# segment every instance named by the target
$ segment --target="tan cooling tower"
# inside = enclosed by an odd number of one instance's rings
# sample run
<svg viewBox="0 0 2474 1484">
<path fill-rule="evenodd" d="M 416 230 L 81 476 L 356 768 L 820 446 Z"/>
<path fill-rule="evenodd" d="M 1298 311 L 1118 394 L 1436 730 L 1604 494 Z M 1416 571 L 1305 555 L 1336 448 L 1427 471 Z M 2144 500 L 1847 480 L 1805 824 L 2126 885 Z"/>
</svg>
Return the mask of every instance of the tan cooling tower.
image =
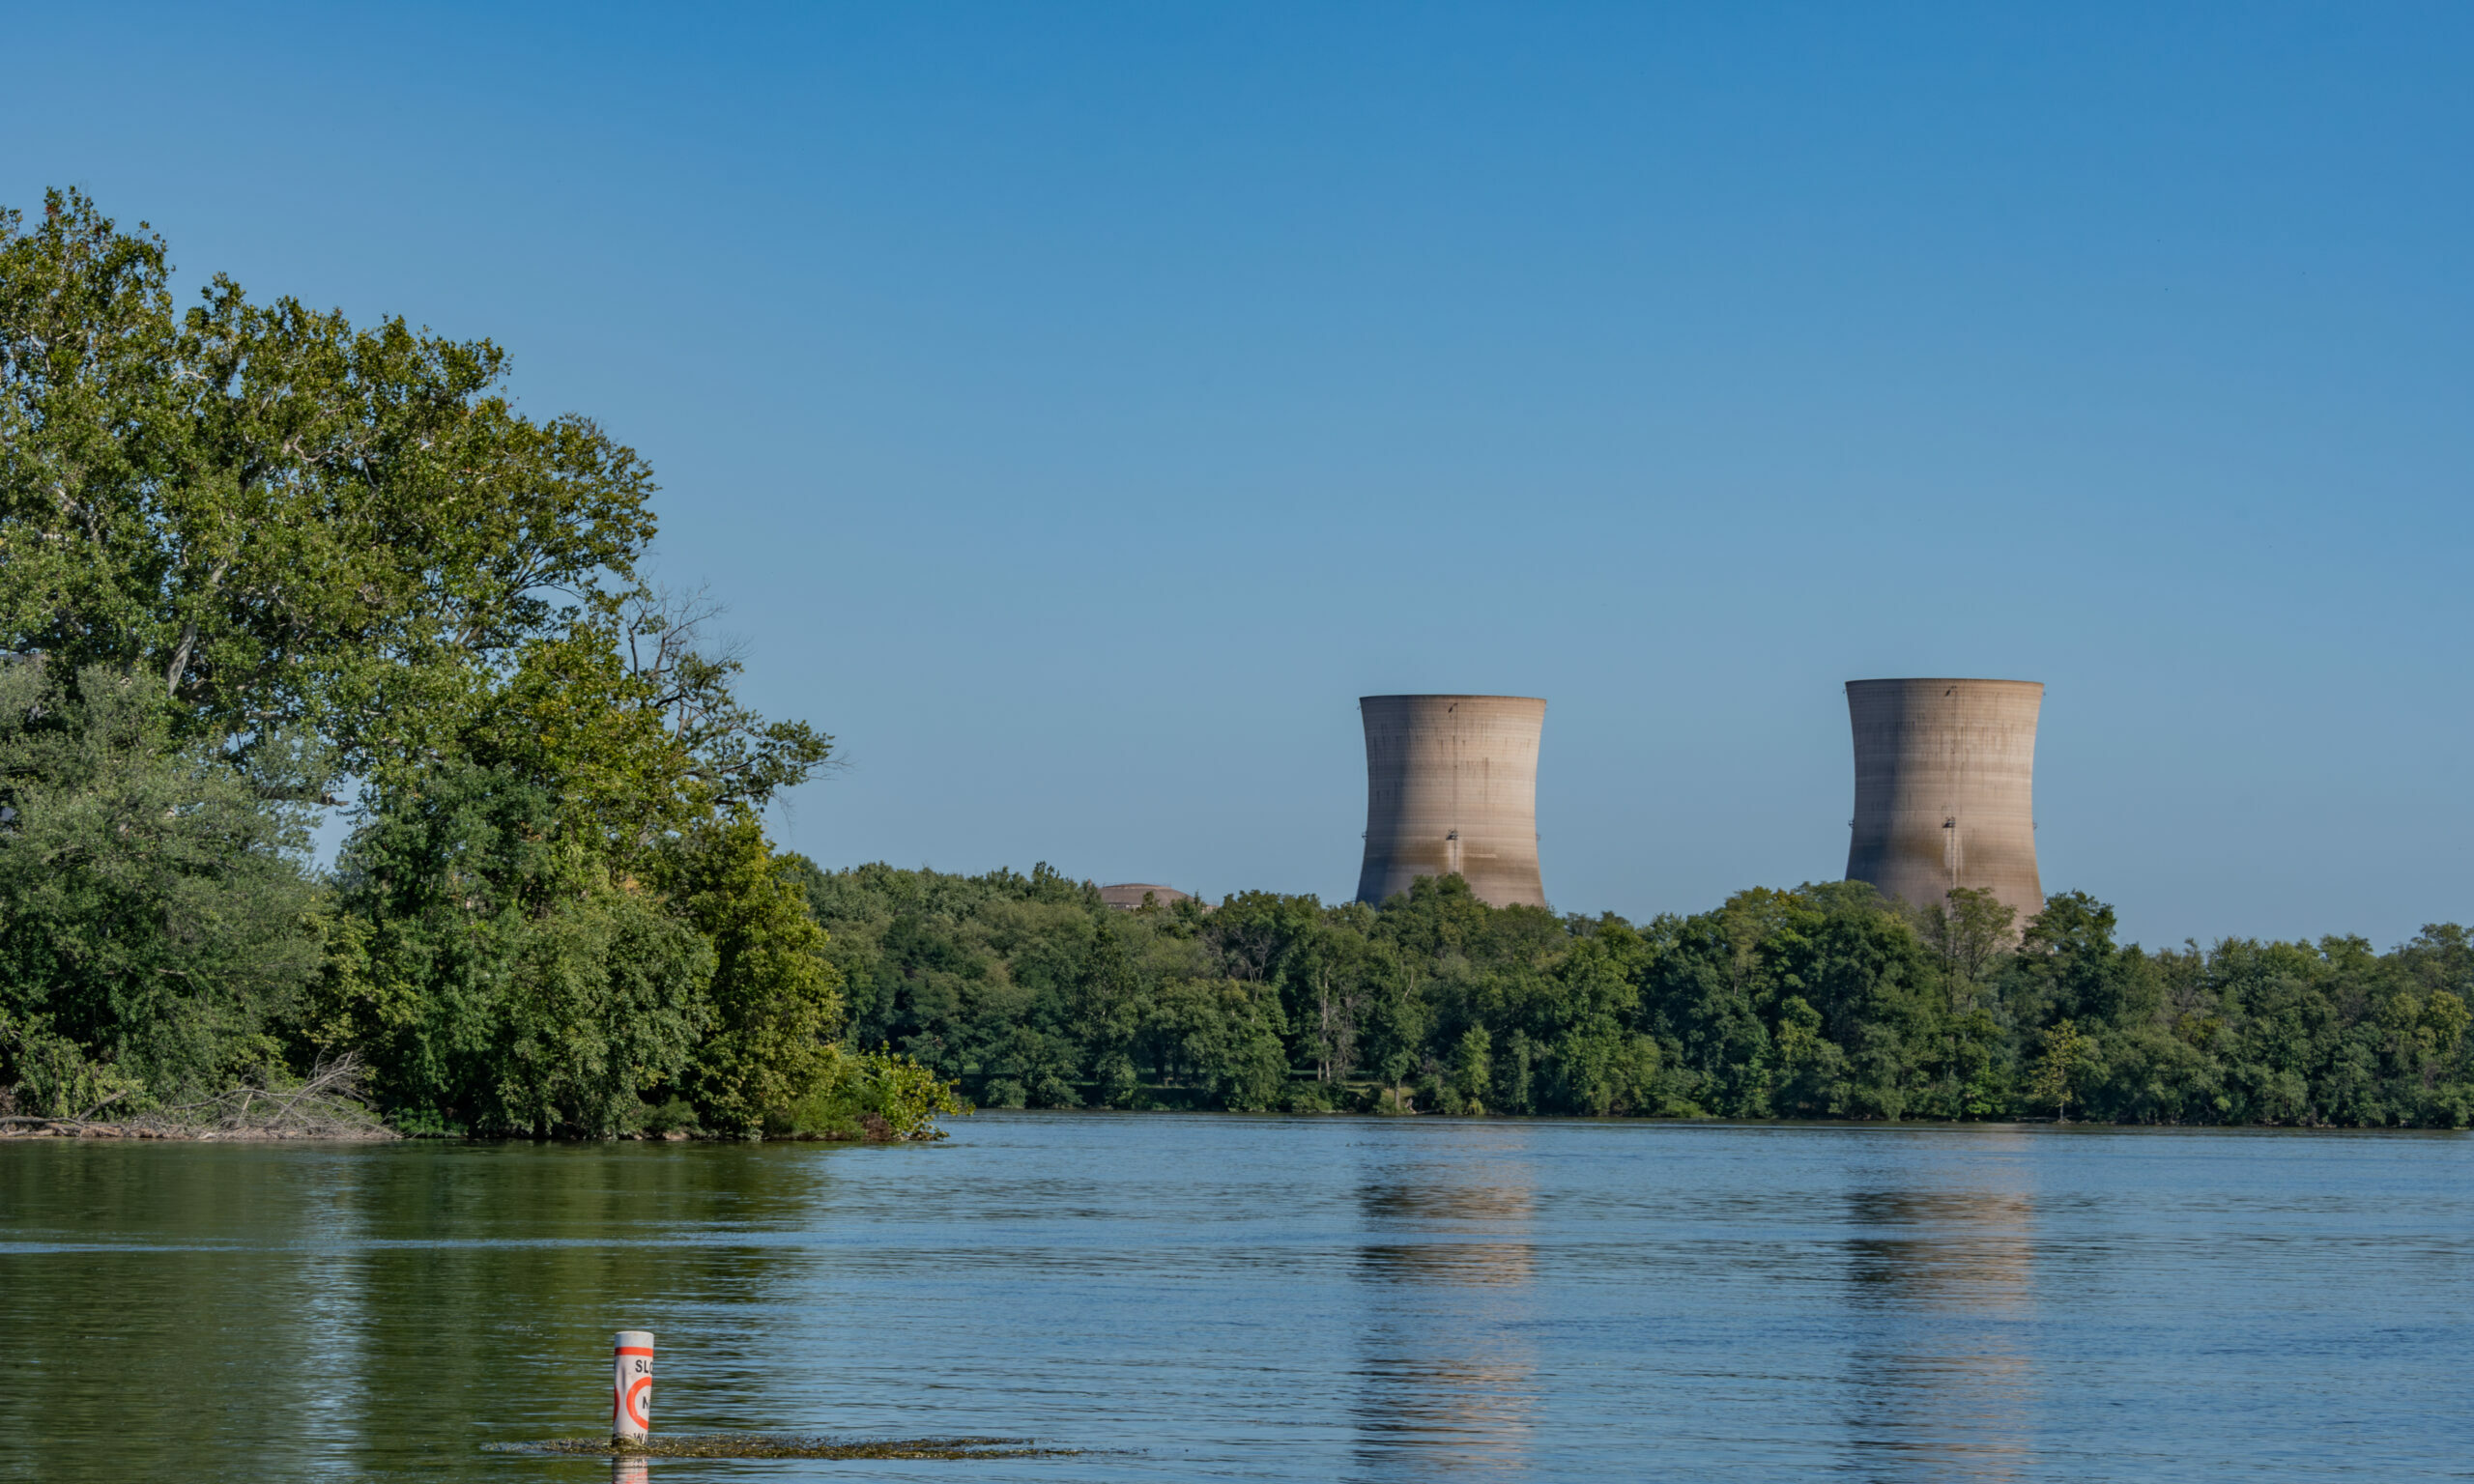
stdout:
<svg viewBox="0 0 2474 1484">
<path fill-rule="evenodd" d="M 1375 903 L 1408 890 L 1415 877 L 1461 874 L 1479 899 L 1494 905 L 1544 905 L 1535 818 L 1536 777 L 1545 701 L 1531 698 L 1457 695 L 1369 696 L 1360 699 L 1367 754 L 1368 815 L 1358 900 Z"/>
<path fill-rule="evenodd" d="M 2035 852 L 2032 785 L 2035 736 L 2043 687 L 2037 682 L 1945 678 L 1859 680 L 1847 683 L 1856 774 L 1848 876 L 1919 906 L 1940 904 L 1953 888 L 1984 888 L 2017 911 L 2020 926 L 2043 907 Z"/>
</svg>

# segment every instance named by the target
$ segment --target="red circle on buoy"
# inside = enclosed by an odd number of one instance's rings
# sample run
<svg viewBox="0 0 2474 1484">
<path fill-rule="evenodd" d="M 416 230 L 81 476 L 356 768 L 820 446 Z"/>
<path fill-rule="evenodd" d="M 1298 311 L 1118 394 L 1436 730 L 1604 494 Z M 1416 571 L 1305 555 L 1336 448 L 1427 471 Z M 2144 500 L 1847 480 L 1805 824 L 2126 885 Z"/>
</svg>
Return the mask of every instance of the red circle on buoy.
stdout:
<svg viewBox="0 0 2474 1484">
<path fill-rule="evenodd" d="M 625 1392 L 623 1404 L 627 1417 L 637 1427 L 649 1429 L 649 1418 L 639 1405 L 639 1398 L 650 1388 L 651 1381 L 649 1377 L 637 1379 Z"/>
</svg>

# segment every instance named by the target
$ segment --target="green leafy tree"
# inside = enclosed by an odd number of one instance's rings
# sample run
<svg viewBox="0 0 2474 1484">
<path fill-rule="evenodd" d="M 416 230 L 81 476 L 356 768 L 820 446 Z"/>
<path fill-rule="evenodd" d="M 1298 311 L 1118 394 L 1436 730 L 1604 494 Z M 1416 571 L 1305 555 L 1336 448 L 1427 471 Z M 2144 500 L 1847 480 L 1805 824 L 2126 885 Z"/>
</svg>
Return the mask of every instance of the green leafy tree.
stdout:
<svg viewBox="0 0 2474 1484">
<path fill-rule="evenodd" d="M 1279 1106 L 1284 1090 L 1286 1064 L 1280 1038 L 1281 1020 L 1278 1003 L 1268 986 L 1232 980 L 1180 980 L 1162 985 L 1154 995 L 1142 1028 L 1142 1044 L 1165 1081 L 1194 1086 L 1214 1105 L 1234 1110 L 1261 1110 Z"/>
<path fill-rule="evenodd" d="M 717 959 L 710 942 L 640 887 L 619 883 L 574 841 L 558 839 L 555 799 L 539 785 L 465 761 L 444 762 L 388 796 L 387 805 L 355 835 L 341 862 L 337 948 L 305 1031 L 324 1049 L 360 1048 L 372 1059 L 381 1105 L 408 1127 L 441 1131 L 610 1134 L 638 1125 L 644 1107 L 677 1094 L 699 1042 L 718 1018 L 707 993 Z"/>
<path fill-rule="evenodd" d="M 732 687 L 741 670 L 737 660 L 701 648 L 711 612 L 695 602 L 639 592 L 623 598 L 613 614 L 584 615 L 559 632 L 532 637 L 516 650 L 485 711 L 467 721 L 455 738 L 456 752 L 486 767 L 503 768 L 547 789 L 559 800 L 558 829 L 623 872 L 647 870 L 648 852 L 714 819 L 759 810 L 780 791 L 811 776 L 829 756 L 832 740 L 799 722 L 767 722 L 738 701 Z"/>
<path fill-rule="evenodd" d="M 1770 1100 L 1781 1115 L 1808 1118 L 1829 1117 L 1841 1111 L 1845 1092 L 1846 1063 L 1845 1053 L 1822 1033 L 1822 1016 L 1802 998 L 1792 996 L 1783 1004 L 1776 1040 L 1780 1084 Z"/>
<path fill-rule="evenodd" d="M 2016 909 L 2000 902 L 1988 888 L 1955 888 L 1947 894 L 1943 903 L 1930 906 L 1920 914 L 1920 927 L 1927 945 L 1937 958 L 1954 1015 L 1974 1009 L 1984 988 L 1987 973 L 2016 940 Z"/>
<path fill-rule="evenodd" d="M 499 347 L 418 332 L 399 319 L 362 327 L 283 298 L 258 302 L 219 276 L 187 311 L 174 308 L 165 245 L 144 227 L 126 233 L 77 193 L 52 193 L 39 221 L 0 213 L 0 652 L 40 655 L 54 674 L 143 680 L 162 708 L 145 746 L 188 767 L 194 797 L 166 803 L 175 819 L 211 816 L 224 768 L 266 797 L 317 800 L 346 778 L 360 783 L 360 820 L 337 881 L 334 951 L 312 997 L 260 985 L 243 1018 L 299 1055 L 351 1050 L 370 1057 L 381 1102 L 412 1127 L 602 1134 L 630 1126 L 647 1098 L 689 1099 L 706 1126 L 734 1132 L 761 1128 L 835 1077 L 833 972 L 799 886 L 781 881 L 753 818 L 768 800 L 825 762 L 831 740 L 799 723 L 766 722 L 736 699 L 737 660 L 704 642 L 705 610 L 649 591 L 637 569 L 654 531 L 651 472 L 636 454 L 580 416 L 535 421 L 513 411 Z M 137 1053 L 44 1010 L 15 1032 L 122 1066 Z M 123 994 L 116 1036 L 162 1039 L 199 1016 Z M 167 920 L 146 931 L 166 954 L 179 936 Z"/>
<path fill-rule="evenodd" d="M 2077 1096 L 2083 1077 L 2097 1064 L 2093 1041 L 2080 1032 L 2074 1021 L 2064 1017 L 2045 1031 L 2043 1047 L 2023 1092 L 2033 1106 L 2053 1105 L 2057 1121 L 2066 1120 L 2068 1105 Z"/>
<path fill-rule="evenodd" d="M 1491 1093 L 1492 1071 L 1492 1039 L 1484 1025 L 1472 1025 L 1462 1032 L 1453 1047 L 1447 1086 L 1452 1097 L 1452 1111 L 1474 1116 L 1486 1113 L 1485 1098 Z"/>
<path fill-rule="evenodd" d="M 2146 956 L 2136 949 L 2124 950 L 2114 943 L 2115 914 L 2113 907 L 2080 892 L 2062 892 L 2048 898 L 2043 910 L 2027 924 L 2018 954 L 2007 961 L 2013 981 L 2000 991 L 2023 1020 L 2041 1026 L 2062 1016 L 2096 1026 L 2141 1023 L 2153 1017 L 2162 1004 L 2161 986 Z"/>
<path fill-rule="evenodd" d="M 506 357 L 494 344 L 435 338 L 394 319 L 365 329 L 285 298 L 257 304 L 220 276 L 186 313 L 174 309 L 166 245 L 144 228 L 125 233 L 77 192 L 51 192 L 40 222 L 0 212 L 0 647 L 43 653 L 72 672 L 89 666 L 156 676 L 187 727 L 247 740 L 305 726 L 334 741 L 337 765 L 354 773 L 424 755 L 484 704 L 492 683 L 528 641 L 615 613 L 655 527 L 647 504 L 653 481 L 640 458 L 581 417 L 535 422 L 516 414 L 503 391 Z"/>
<path fill-rule="evenodd" d="M 969 1106 L 959 1099 L 954 1084 L 907 1058 L 878 1054 L 837 1054 L 830 1075 L 791 1106 L 769 1128 L 773 1133 L 798 1138 L 888 1141 L 942 1138 L 945 1132 L 934 1122 L 938 1116 L 969 1113 Z"/>
<path fill-rule="evenodd" d="M 808 911 L 797 872 L 772 854 L 755 818 L 743 813 L 691 829 L 660 861 L 659 879 L 685 920 L 714 945 L 715 962 L 709 989 L 712 1024 L 696 1048 L 687 1077 L 689 1096 L 708 1127 L 736 1132 L 759 1132 L 769 1120 L 778 1123 L 827 1080 L 835 1067 L 830 1039 L 839 1029 L 842 1011 L 834 970 L 823 953 L 825 934 Z"/>
<path fill-rule="evenodd" d="M 286 753 L 261 748 L 257 772 L 242 769 L 214 736 L 175 739 L 172 708 L 150 679 L 90 667 L 68 685 L 51 664 L 0 660 L 0 1085 L 48 1115 L 78 1115 L 108 1099 L 129 1110 L 200 1096 L 280 1061 L 279 1029 L 318 975 L 325 923 L 304 869 L 308 822 L 302 810 L 269 799 L 295 791 L 296 778 L 268 774 Z"/>
<path fill-rule="evenodd" d="M 1411 1108 L 1410 1078 L 1423 1065 L 1431 1015 L 1419 977 L 1410 963 L 1394 958 L 1371 976 L 1367 985 L 1366 1030 L 1363 1038 L 1369 1065 L 1378 1072 L 1387 1090 L 1387 1109 L 1403 1112 Z"/>
</svg>

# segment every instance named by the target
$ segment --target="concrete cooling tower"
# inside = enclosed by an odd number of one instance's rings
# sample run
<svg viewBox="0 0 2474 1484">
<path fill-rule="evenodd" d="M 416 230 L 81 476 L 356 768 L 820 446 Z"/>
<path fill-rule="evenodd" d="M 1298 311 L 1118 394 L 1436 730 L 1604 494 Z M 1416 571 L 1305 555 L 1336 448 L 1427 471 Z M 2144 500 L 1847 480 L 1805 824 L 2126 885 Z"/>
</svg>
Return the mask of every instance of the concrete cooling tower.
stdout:
<svg viewBox="0 0 2474 1484">
<path fill-rule="evenodd" d="M 2032 793 L 2034 742 L 2043 686 L 2034 682 L 1979 679 L 1862 679 L 1846 683 L 1855 750 L 1856 794 L 1847 879 L 1870 882 L 1884 894 L 1920 906 L 1939 904 L 1953 888 L 1984 888 L 2017 911 L 2021 926 L 2044 905 L 2036 864 Z"/>
<path fill-rule="evenodd" d="M 1415 877 L 1459 873 L 1479 899 L 1494 905 L 1544 905 L 1535 820 L 1536 777 L 1545 700 L 1528 698 L 1460 695 L 1408 695 L 1361 698 L 1367 758 L 1369 809 L 1358 900 L 1375 903 L 1408 890 Z"/>
</svg>

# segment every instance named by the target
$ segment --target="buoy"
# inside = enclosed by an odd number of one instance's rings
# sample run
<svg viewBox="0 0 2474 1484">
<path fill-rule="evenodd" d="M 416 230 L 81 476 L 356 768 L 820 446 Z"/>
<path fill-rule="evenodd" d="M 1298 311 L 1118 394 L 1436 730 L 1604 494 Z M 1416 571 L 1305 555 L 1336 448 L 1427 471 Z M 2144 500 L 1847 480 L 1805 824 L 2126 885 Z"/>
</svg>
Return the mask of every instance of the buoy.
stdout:
<svg viewBox="0 0 2474 1484">
<path fill-rule="evenodd" d="M 612 1435 L 614 1443 L 642 1443 L 649 1437 L 654 1337 L 649 1331 L 618 1331 L 614 1339 L 614 1381 Z"/>
</svg>

